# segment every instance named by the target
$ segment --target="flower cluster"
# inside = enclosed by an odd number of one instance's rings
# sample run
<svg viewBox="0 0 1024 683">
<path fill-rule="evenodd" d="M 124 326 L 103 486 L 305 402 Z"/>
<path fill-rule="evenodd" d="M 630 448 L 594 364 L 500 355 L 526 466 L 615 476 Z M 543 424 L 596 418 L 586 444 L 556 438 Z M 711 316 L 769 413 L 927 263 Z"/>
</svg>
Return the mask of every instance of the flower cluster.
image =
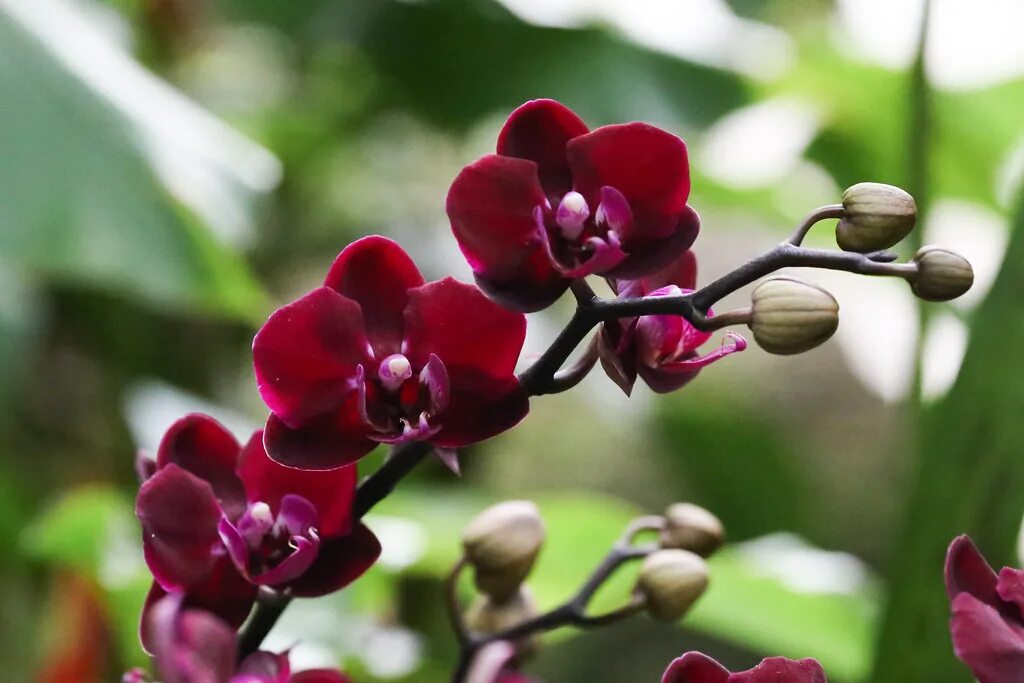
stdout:
<svg viewBox="0 0 1024 683">
<path fill-rule="evenodd" d="M 449 278 L 428 282 L 401 246 L 379 235 L 362 238 L 341 250 L 318 287 L 271 314 L 252 342 L 256 387 L 268 410 L 265 426 L 242 443 L 208 415 L 190 414 L 169 427 L 153 459 L 140 458 L 137 505 L 145 558 L 154 580 L 143 610 L 141 638 L 163 683 L 348 683 L 336 670 L 291 673 L 287 655 L 256 651 L 269 621 L 258 612 L 273 604 L 276 616 L 291 598 L 318 597 L 343 588 L 372 567 L 382 547 L 360 517 L 430 451 L 457 472 L 457 450 L 501 434 L 527 417 L 530 396 L 569 389 L 600 361 L 607 375 L 629 396 L 638 378 L 657 394 L 679 390 L 709 364 L 747 347 L 744 338 L 729 331 L 721 347 L 701 355 L 714 330 L 746 323 L 760 346 L 773 353 L 801 353 L 830 338 L 838 323 L 838 305 L 827 291 L 791 278 L 769 279 L 754 290 L 750 308 L 715 315 L 711 309 L 723 296 L 785 265 L 806 265 L 905 278 L 920 298 L 942 301 L 963 294 L 974 280 L 970 264 L 950 251 L 927 246 L 905 265 L 885 250 L 907 235 L 917 218 L 913 198 L 896 188 L 863 182 L 844 193 L 843 204 L 818 209 L 789 241 L 698 291 L 694 244 L 701 222 L 691 205 L 687 146 L 675 135 L 642 122 L 589 128 L 573 111 L 553 100 L 533 100 L 510 114 L 491 153 L 460 171 L 445 202 L 454 235 L 475 276 L 475 286 Z M 644 610 L 655 619 L 676 620 L 685 614 L 709 584 L 705 558 L 723 541 L 722 524 L 710 513 L 687 503 L 636 521 L 572 602 L 540 618 L 524 583 L 543 544 L 545 530 L 534 505 L 523 501 L 496 507 L 476 520 L 465 536 L 462 567 L 472 567 L 481 596 L 469 612 L 455 619 L 465 656 L 455 680 L 476 683 L 527 683 L 518 672 L 522 636 L 544 624 L 598 625 Z M 965 633 L 957 651 L 987 681 L 1009 681 L 991 672 L 1021 658 L 1018 578 L 986 575 L 969 546 L 953 559 L 954 633 Z M 701 653 L 688 653 L 669 666 L 662 683 L 823 683 L 824 674 L 817 662 L 767 659 L 749 672 L 732 673 Z M 571 288 L 577 312 L 547 351 L 517 376 L 528 313 L 547 308 Z M 621 609 L 595 618 L 580 608 L 621 561 L 645 558 L 632 597 Z M 812 224 L 836 217 L 839 252 L 804 251 L 799 244 Z M 359 461 L 382 443 L 393 447 L 391 460 L 357 487 Z M 982 621 L 1005 624 L 1016 645 L 995 644 L 969 633 Z M 559 370 L 594 327 L 593 344 L 571 370 Z M 658 531 L 659 541 L 644 550 L 631 543 L 638 531 Z M 601 300 L 586 277 L 602 278 L 614 295 Z M 126 674 L 126 683 L 149 680 L 139 671 Z"/>
</svg>

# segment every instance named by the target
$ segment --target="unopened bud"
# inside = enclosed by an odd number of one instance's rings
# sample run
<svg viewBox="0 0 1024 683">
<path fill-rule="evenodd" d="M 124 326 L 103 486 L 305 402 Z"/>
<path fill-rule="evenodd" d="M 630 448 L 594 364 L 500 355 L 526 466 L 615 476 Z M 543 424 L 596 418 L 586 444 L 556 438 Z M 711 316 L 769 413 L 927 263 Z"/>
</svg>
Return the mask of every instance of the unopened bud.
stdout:
<svg viewBox="0 0 1024 683">
<path fill-rule="evenodd" d="M 484 594 L 478 596 L 465 612 L 464 621 L 469 630 L 480 635 L 490 635 L 516 626 L 536 616 L 538 612 L 535 602 L 528 588 L 522 586 L 505 601 L 497 601 L 491 596 Z"/>
<path fill-rule="evenodd" d="M 904 239 L 914 228 L 916 221 L 916 203 L 912 196 L 898 187 L 877 183 L 858 183 L 845 190 L 842 200 L 844 215 L 837 225 L 836 232 L 837 243 L 843 250 L 865 253 L 887 249 Z"/>
<path fill-rule="evenodd" d="M 689 503 L 674 503 L 665 512 L 665 526 L 661 533 L 661 547 L 688 550 L 705 558 L 710 555 L 722 545 L 724 535 L 724 528 L 722 523 L 714 514 L 699 506 Z"/>
<path fill-rule="evenodd" d="M 531 501 L 508 501 L 489 507 L 470 522 L 463 534 L 463 545 L 467 560 L 474 568 L 475 582 L 479 590 L 491 596 L 499 602 L 513 596 L 531 570 L 545 539 L 545 528 L 538 509 Z"/>
<path fill-rule="evenodd" d="M 774 278 L 761 283 L 752 293 L 752 313 L 749 325 L 757 344 L 770 353 L 785 355 L 802 353 L 819 345 L 831 337 L 837 328 L 839 306 L 832 295 L 818 286 L 793 278 Z"/>
<path fill-rule="evenodd" d="M 973 284 L 974 278 L 973 268 L 967 259 L 951 250 L 934 246 L 924 246 L 916 253 L 913 259 L 919 269 L 911 283 L 912 290 L 919 298 L 929 301 L 948 301 L 959 297 L 967 292 Z"/>
<path fill-rule="evenodd" d="M 637 588 L 645 598 L 647 611 L 655 619 L 666 621 L 675 621 L 681 618 L 707 589 L 709 578 L 708 568 L 704 560 L 698 555 L 690 551 L 678 549 L 668 549 L 657 551 L 648 556 L 641 567 L 638 579 Z"/>
</svg>

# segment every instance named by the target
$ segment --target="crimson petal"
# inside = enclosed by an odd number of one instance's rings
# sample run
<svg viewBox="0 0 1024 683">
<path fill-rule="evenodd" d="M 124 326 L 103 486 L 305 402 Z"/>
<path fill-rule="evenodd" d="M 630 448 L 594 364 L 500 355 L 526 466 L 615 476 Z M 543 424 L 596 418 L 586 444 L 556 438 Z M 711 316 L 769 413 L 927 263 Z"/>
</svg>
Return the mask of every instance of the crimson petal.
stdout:
<svg viewBox="0 0 1024 683">
<path fill-rule="evenodd" d="M 663 268 L 641 278 L 641 295 L 650 293 L 667 286 L 673 285 L 685 290 L 692 290 L 696 288 L 697 274 L 697 261 L 694 252 L 690 250 L 686 250 L 677 258 Z"/>
<path fill-rule="evenodd" d="M 638 230 L 624 247 L 630 255 L 618 265 L 604 275 L 614 279 L 633 279 L 666 268 L 692 246 L 699 232 L 700 224 L 699 216 L 692 207 L 686 206 L 679 217 L 675 230 L 666 237 L 651 239 L 646 237 Z"/>
<path fill-rule="evenodd" d="M 688 161 L 685 143 L 675 135 L 644 123 L 628 123 L 601 127 L 590 133 L 573 139 L 567 144 L 567 157 L 572 170 L 575 190 L 581 193 L 592 206 L 597 206 L 602 186 L 612 186 L 626 197 L 636 220 L 635 233 L 652 238 L 667 238 L 676 228 L 679 215 L 684 210 L 690 189 Z"/>
<path fill-rule="evenodd" d="M 568 288 L 568 282 L 558 274 L 547 258 L 537 232 L 533 211 L 538 207 L 548 207 L 548 201 L 538 178 L 536 164 L 526 160 L 489 154 L 463 169 L 453 182 L 446 199 L 446 208 L 454 234 L 481 287 L 504 304 L 522 311 L 535 311 L 550 305 Z"/>
<path fill-rule="evenodd" d="M 496 151 L 499 155 L 529 160 L 537 164 L 540 181 L 546 192 L 553 195 L 563 194 L 572 188 L 572 175 L 566 157 L 566 146 L 570 139 L 589 133 L 588 127 L 572 110 L 552 99 L 537 99 L 525 103 L 512 112 L 499 134 Z"/>
<path fill-rule="evenodd" d="M 728 683 L 730 675 L 729 671 L 711 658 L 699 652 L 688 652 L 672 662 L 664 674 L 661 683 Z"/>
<path fill-rule="evenodd" d="M 141 485 L 136 504 L 136 513 L 142 524 L 144 556 L 151 572 L 164 589 L 171 591 L 187 590 L 206 579 L 216 561 L 215 550 L 220 543 L 217 529 L 222 513 L 209 483 L 199 478 L 175 464 L 170 463 Z"/>
<path fill-rule="evenodd" d="M 997 592 L 1004 602 L 1015 604 L 1019 611 L 1019 616 L 1024 616 L 1024 570 L 1008 568 L 1003 568 L 1000 572 L 998 576 Z"/>
<path fill-rule="evenodd" d="M 437 434 L 428 440 L 435 445 L 444 448 L 459 448 L 488 439 L 513 427 L 525 418 L 529 410 L 528 395 L 515 377 L 495 378 L 471 368 L 456 366 L 448 366 L 451 383 L 451 401 L 447 410 L 440 416 L 441 428 Z"/>
<path fill-rule="evenodd" d="M 452 393 L 457 390 L 456 367 L 462 370 L 471 370 L 498 378 L 510 377 L 513 373 L 525 339 L 526 319 L 524 315 L 503 308 L 486 297 L 477 288 L 446 277 L 410 291 L 410 301 L 406 313 L 406 355 L 415 367 L 425 367 L 432 352 L 439 357 L 448 371 Z"/>
<path fill-rule="evenodd" d="M 244 509 L 245 497 L 241 482 L 235 472 L 241 446 L 232 434 L 213 418 L 202 414 L 190 414 L 180 419 L 171 426 L 162 438 L 157 455 L 157 467 L 162 468 L 172 463 L 178 465 L 211 485 L 214 493 L 227 514 L 234 518 Z"/>
<path fill-rule="evenodd" d="M 747 671 L 734 673 L 729 677 L 729 683 L 826 683 L 825 673 L 819 663 L 814 659 L 792 660 L 780 657 L 765 658 L 755 667 Z"/>
<path fill-rule="evenodd" d="M 306 421 L 337 409 L 353 390 L 357 365 L 368 364 L 372 357 L 370 345 L 364 330 L 362 313 L 359 304 L 327 287 L 321 287 L 276 311 L 258 332 L 253 342 L 254 367 L 259 391 L 264 401 L 273 413 L 289 426 L 296 428 Z"/>
<path fill-rule="evenodd" d="M 381 552 L 381 546 L 375 535 L 364 524 L 358 524 L 349 535 L 325 540 L 321 543 L 318 557 L 309 569 L 289 584 L 292 593 L 299 597 L 317 597 L 337 591 L 346 586 L 358 578 L 375 563 Z"/>
<path fill-rule="evenodd" d="M 357 396 L 353 395 L 340 411 L 309 422 L 300 429 L 291 429 L 282 421 L 273 415 L 269 417 L 264 430 L 264 445 L 269 456 L 282 465 L 298 469 L 324 471 L 352 465 L 376 447 L 376 443 L 366 438 L 367 428 L 360 418 L 357 405 Z"/>
<path fill-rule="evenodd" d="M 182 595 L 169 595 L 150 605 L 148 613 L 150 640 L 154 653 L 154 664 L 164 683 L 189 683 L 193 681 L 227 681 L 235 667 L 235 632 L 225 623 L 210 613 L 194 609 L 182 609 Z"/>
<path fill-rule="evenodd" d="M 377 359 L 400 352 L 403 335 L 403 313 L 408 299 L 407 290 L 424 284 L 423 277 L 410 257 L 396 242 L 381 236 L 374 235 L 360 239 L 346 247 L 335 260 L 326 277 L 324 285 L 357 302 L 361 308 L 366 331 Z"/>
<path fill-rule="evenodd" d="M 625 335 L 632 335 L 632 331 L 635 326 L 635 321 L 626 324 L 630 327 L 623 329 L 622 321 L 611 321 L 602 325 L 598 333 L 598 352 L 602 367 L 609 378 L 622 389 L 626 396 L 630 396 L 636 381 L 638 372 L 635 354 L 635 347 L 628 343 L 620 352 L 619 348 L 623 341 Z"/>
<path fill-rule="evenodd" d="M 296 493 L 308 500 L 318 509 L 318 531 L 325 537 L 347 534 L 351 527 L 351 510 L 358 478 L 355 464 L 327 470 L 312 471 L 286 466 L 271 459 L 264 448 L 262 431 L 257 431 L 243 449 L 239 465 L 239 475 L 244 483 L 247 499 L 251 502 L 261 501 L 268 504 L 276 517 L 283 496 Z"/>
<path fill-rule="evenodd" d="M 964 534 L 953 540 L 947 552 L 945 567 L 945 583 L 950 600 L 955 599 L 960 593 L 967 592 L 988 605 L 998 606 L 1002 603 L 997 591 L 997 576 L 971 539 Z"/>
</svg>

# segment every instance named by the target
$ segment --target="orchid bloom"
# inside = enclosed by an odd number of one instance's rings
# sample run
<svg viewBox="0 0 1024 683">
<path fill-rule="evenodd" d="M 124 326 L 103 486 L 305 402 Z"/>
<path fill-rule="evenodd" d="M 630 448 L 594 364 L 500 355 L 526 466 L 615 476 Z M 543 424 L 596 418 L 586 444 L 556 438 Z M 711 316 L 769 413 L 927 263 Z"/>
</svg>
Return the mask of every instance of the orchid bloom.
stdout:
<svg viewBox="0 0 1024 683">
<path fill-rule="evenodd" d="M 969 537 L 961 535 L 953 541 L 948 550 L 945 568 L 945 582 L 952 609 L 950 624 L 954 650 L 957 657 L 966 663 L 980 683 L 1015 683 L 1024 679 L 1024 569 L 1004 568 L 996 574 Z"/>
<path fill-rule="evenodd" d="M 475 287 L 447 278 L 427 284 L 408 255 L 394 241 L 371 235 L 343 249 L 326 276 L 325 285 L 273 313 L 253 341 L 254 366 L 260 394 L 272 412 L 263 435 L 269 455 L 280 463 L 307 469 L 327 469 L 355 462 L 378 444 L 425 440 L 441 450 L 442 457 L 451 457 L 450 451 L 489 438 L 518 424 L 528 412 L 528 399 L 513 372 L 525 338 L 526 317 L 499 307 Z"/>
<path fill-rule="evenodd" d="M 680 315 L 648 315 L 637 318 L 625 318 L 603 324 L 598 337 L 598 350 L 606 374 L 629 396 L 639 375 L 655 393 L 666 393 L 677 390 L 693 379 L 701 369 L 726 356 L 745 349 L 747 342 L 738 334 L 729 332 L 722 346 L 701 357 L 697 350 L 711 337 L 711 333 L 699 330 Z M 665 296 L 685 294 L 693 291 L 696 283 L 696 259 L 691 251 L 686 251 L 681 257 L 660 271 L 636 280 L 621 280 L 615 283 L 620 297 Z M 714 316 L 709 309 L 707 316 Z"/>
<path fill-rule="evenodd" d="M 336 670 L 320 669 L 291 673 L 288 655 L 259 651 L 248 656 L 241 663 L 237 663 L 237 648 L 234 628 L 209 612 L 184 607 L 181 595 L 169 595 L 156 602 L 148 613 L 143 629 L 152 647 L 154 667 L 161 683 L 351 683 L 350 679 Z M 142 670 L 135 669 L 123 675 L 122 683 L 146 683 L 149 679 Z"/>
<path fill-rule="evenodd" d="M 600 127 L 592 132 L 574 112 L 554 100 L 542 99 L 527 102 L 512 113 L 498 136 L 496 154 L 488 155 L 463 169 L 450 188 L 446 204 L 453 232 L 482 289 L 505 306 L 527 312 L 539 310 L 553 303 L 566 290 L 571 279 L 596 273 L 611 278 L 636 278 L 664 267 L 692 244 L 699 230 L 699 216 L 687 204 L 690 182 L 686 145 L 679 137 L 647 124 L 637 122 Z"/>
<path fill-rule="evenodd" d="M 767 658 L 750 670 L 732 673 L 712 658 L 698 652 L 689 652 L 672 662 L 664 674 L 661 683 L 828 683 L 820 663 L 813 659 L 793 660 L 780 657 Z"/>
<path fill-rule="evenodd" d="M 268 586 L 299 597 L 321 596 L 340 589 L 364 573 L 380 555 L 380 545 L 371 531 L 351 518 L 357 475 L 355 465 L 317 473 L 286 467 L 270 459 L 262 446 L 262 435 L 258 431 L 243 448 L 225 428 L 208 416 L 193 413 L 173 424 L 161 441 L 151 476 L 142 483 L 135 508 L 142 524 L 144 555 L 154 579 L 142 619 L 168 593 L 182 593 L 186 606 L 206 609 L 237 628 L 250 612 L 259 586 Z"/>
</svg>

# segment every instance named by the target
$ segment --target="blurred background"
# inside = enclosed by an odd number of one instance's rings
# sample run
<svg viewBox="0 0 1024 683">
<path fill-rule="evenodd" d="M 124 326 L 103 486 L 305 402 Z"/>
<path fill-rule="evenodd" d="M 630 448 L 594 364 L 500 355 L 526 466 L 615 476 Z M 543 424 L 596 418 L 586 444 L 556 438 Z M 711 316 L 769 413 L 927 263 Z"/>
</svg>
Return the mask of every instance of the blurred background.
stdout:
<svg viewBox="0 0 1024 683">
<path fill-rule="evenodd" d="M 970 680 L 950 652 L 940 565 L 952 535 L 969 530 L 994 562 L 1014 563 L 1024 497 L 1024 366 L 1017 357 L 1024 345 L 1024 222 L 1019 191 L 1024 170 L 1024 4 L 1010 0 L 604 0 L 0 0 L 0 666 L 7 680 L 82 683 L 117 680 L 121 670 L 144 661 L 135 638 L 138 609 L 148 583 L 133 512 L 135 451 L 154 448 L 164 428 L 187 410 L 210 411 L 243 438 L 266 416 L 251 377 L 251 336 L 273 308 L 318 284 L 336 253 L 352 239 L 375 231 L 399 239 L 431 277 L 470 275 L 450 235 L 442 202 L 459 168 L 491 149 L 504 116 L 527 99 L 553 96 L 595 125 L 640 119 L 680 134 L 690 146 L 694 204 L 704 219 L 696 250 L 703 283 L 776 243 L 813 207 L 836 202 L 843 188 L 865 179 L 901 185 L 917 196 L 923 219 L 902 253 L 938 242 L 966 254 L 976 267 L 976 288 L 959 302 L 920 307 L 903 284 L 815 270 L 803 276 L 832 290 L 842 305 L 841 329 L 831 342 L 801 357 L 771 357 L 755 347 L 716 365 L 675 396 L 654 396 L 640 386 L 629 401 L 598 369 L 578 391 L 537 399 L 522 427 L 464 453 L 462 481 L 429 462 L 368 520 L 384 541 L 384 557 L 365 579 L 336 597 L 293 604 L 267 645 L 294 650 L 298 667 L 342 663 L 362 681 L 446 681 L 456 652 L 442 606 L 440 579 L 457 555 L 459 528 L 484 505 L 510 496 L 537 499 L 549 524 L 549 542 L 531 583 L 543 606 L 568 596 L 632 516 L 691 499 L 723 518 L 731 543 L 713 562 L 712 588 L 685 623 L 672 628 L 639 619 L 583 636 L 559 632 L 528 669 L 550 683 L 656 680 L 671 657 L 698 648 L 742 669 L 771 654 L 819 658 L 836 682 Z M 532 318 L 524 363 L 543 350 L 572 310 L 566 302 Z M 628 572 L 599 596 L 609 606 L 629 588 Z M 829 226 L 810 235 L 814 246 L 832 245 Z M 381 461 L 379 452 L 360 465 L 367 473 Z"/>
</svg>

